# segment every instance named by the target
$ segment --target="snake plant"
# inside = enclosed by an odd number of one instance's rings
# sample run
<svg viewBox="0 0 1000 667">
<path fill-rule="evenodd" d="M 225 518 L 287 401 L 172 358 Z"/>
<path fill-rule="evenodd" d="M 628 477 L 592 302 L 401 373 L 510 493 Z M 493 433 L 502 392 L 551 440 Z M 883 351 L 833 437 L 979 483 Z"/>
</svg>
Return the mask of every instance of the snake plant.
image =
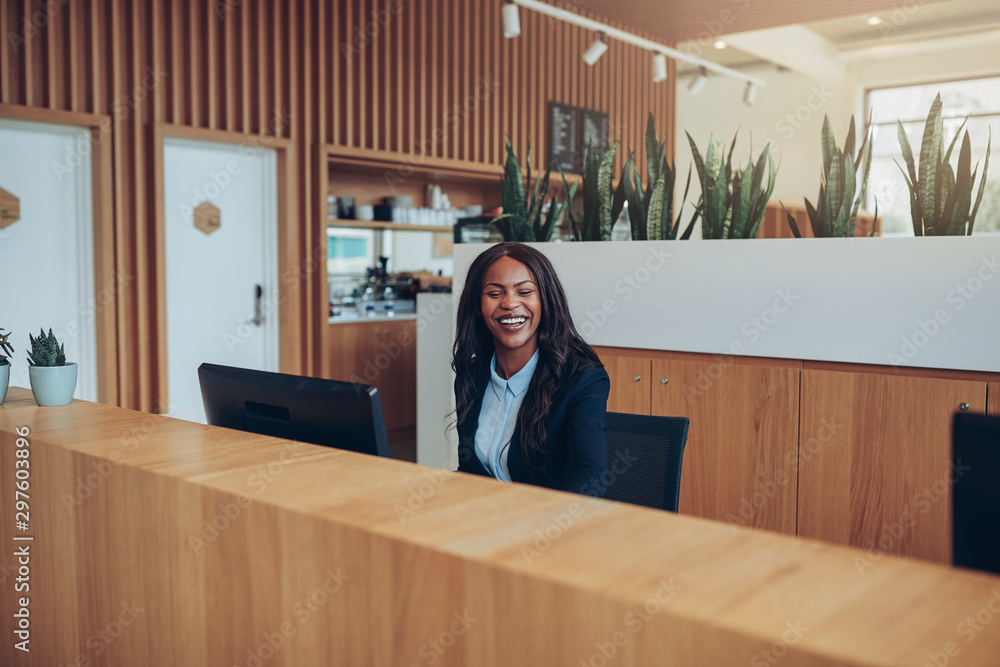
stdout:
<svg viewBox="0 0 1000 667">
<path fill-rule="evenodd" d="M 506 144 L 507 157 L 503 174 L 501 177 L 503 214 L 493 219 L 491 223 L 497 226 L 505 241 L 533 242 L 550 240 L 555 222 L 572 200 L 576 190 L 577 184 L 567 188 L 565 199 L 560 202 L 554 195 L 550 197 L 547 211 L 544 205 L 549 188 L 551 168 L 541 177 L 535 179 L 533 189 L 531 185 L 531 151 L 529 146 L 527 157 L 527 176 L 522 174 L 519 162 L 508 138 Z M 531 191 L 530 199 L 526 199 L 526 192 Z"/>
<path fill-rule="evenodd" d="M 31 346 L 28 360 L 30 365 L 46 367 L 64 366 L 66 359 L 63 345 L 60 344 L 50 328 L 47 336 L 42 329 L 37 339 L 29 333 L 29 339 Z"/>
<path fill-rule="evenodd" d="M 843 150 L 837 147 L 829 119 L 826 115 L 821 132 L 821 139 L 823 163 L 819 196 L 815 208 L 807 197 L 805 205 L 814 237 L 854 237 L 858 212 L 865 196 L 872 156 L 872 128 L 867 133 L 855 157 L 855 121 L 852 115 L 846 141 Z M 801 234 L 793 216 L 781 204 L 795 238 L 801 238 Z M 878 215 L 876 202 L 875 217 L 870 236 L 874 236 Z M 858 173 L 863 157 L 866 164 L 858 182 Z M 873 127 L 869 116 L 869 128 Z"/>
<path fill-rule="evenodd" d="M 959 155 L 957 173 L 950 164 L 951 154 L 965 123 L 960 126 L 946 152 L 942 152 L 943 144 L 942 102 L 939 93 L 931 106 L 925 125 L 920 149 L 919 166 L 915 166 L 913 154 L 902 123 L 897 120 L 898 138 L 907 169 L 898 164 L 910 191 L 910 211 L 915 236 L 950 235 L 971 235 L 976 217 L 984 192 L 989 161 L 991 136 L 988 141 L 983 170 L 974 206 L 970 209 L 978 167 L 971 171 L 971 149 L 968 131 L 966 130 Z"/>
<path fill-rule="evenodd" d="M 647 185 L 643 187 L 639 170 L 631 153 L 626 160 L 621 180 L 627 202 L 633 240 L 677 240 L 680 225 L 681 213 L 674 221 L 673 210 L 676 172 L 667 159 L 665 152 L 665 142 L 660 142 L 655 130 L 653 114 L 649 113 L 645 139 L 646 158 L 649 177 Z M 688 239 L 693 229 L 697 214 L 695 213 L 681 238 Z M 691 177 L 689 169 L 683 200 L 687 198 Z"/>
<path fill-rule="evenodd" d="M 697 206 L 697 214 L 702 220 L 702 234 L 704 239 L 722 239 L 753 238 L 757 235 L 770 197 L 774 187 L 776 168 L 769 154 L 769 145 L 765 145 L 756 163 L 751 159 L 745 169 L 741 170 L 732 168 L 732 156 L 737 137 L 736 134 L 723 162 L 721 153 L 725 152 L 725 145 L 717 146 L 711 136 L 704 160 L 690 134 L 686 133 L 689 141 L 702 190 L 701 197 Z M 766 166 L 769 174 L 767 184 L 762 184 Z"/>
<path fill-rule="evenodd" d="M 9 339 L 11 332 L 4 333 L 5 329 L 0 328 L 0 365 L 7 364 L 10 356 L 13 355 L 13 349 L 9 341 Z"/>
<path fill-rule="evenodd" d="M 614 160 L 620 140 L 615 142 L 604 154 L 599 161 L 596 153 L 588 145 L 582 177 L 583 199 L 583 217 L 581 222 L 577 220 L 570 208 L 569 217 L 575 240 L 588 241 L 611 241 L 611 229 L 624 207 L 625 195 L 623 180 L 613 191 L 612 169 Z M 564 186 L 566 180 L 563 174 Z"/>
</svg>

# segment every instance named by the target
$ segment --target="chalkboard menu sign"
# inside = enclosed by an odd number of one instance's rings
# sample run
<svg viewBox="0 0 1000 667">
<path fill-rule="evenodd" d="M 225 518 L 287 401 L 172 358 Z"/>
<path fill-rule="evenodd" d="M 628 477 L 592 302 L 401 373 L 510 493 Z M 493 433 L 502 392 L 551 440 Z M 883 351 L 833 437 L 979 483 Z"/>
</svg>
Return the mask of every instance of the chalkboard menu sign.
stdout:
<svg viewBox="0 0 1000 667">
<path fill-rule="evenodd" d="M 549 102 L 549 164 L 554 168 L 560 168 L 564 171 L 572 173 L 578 173 L 579 131 L 578 121 L 579 111 L 576 107 L 553 102 Z"/>
<path fill-rule="evenodd" d="M 581 166 L 585 157 L 587 146 L 591 146 L 596 154 L 599 162 L 609 145 L 609 114 L 592 110 L 582 110 L 581 139 L 580 144 L 582 153 L 580 162 Z"/>
<path fill-rule="evenodd" d="M 549 164 L 554 169 L 561 168 L 564 172 L 578 174 L 583 172 L 588 144 L 594 150 L 599 161 L 607 149 L 609 142 L 609 117 L 607 113 L 584 109 L 549 101 Z"/>
</svg>

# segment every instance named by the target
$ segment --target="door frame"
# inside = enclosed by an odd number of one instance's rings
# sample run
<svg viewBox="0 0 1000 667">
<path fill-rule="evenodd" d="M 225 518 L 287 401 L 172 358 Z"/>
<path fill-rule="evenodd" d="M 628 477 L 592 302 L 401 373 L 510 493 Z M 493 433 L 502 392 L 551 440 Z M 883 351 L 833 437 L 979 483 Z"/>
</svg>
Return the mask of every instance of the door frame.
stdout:
<svg viewBox="0 0 1000 667">
<path fill-rule="evenodd" d="M 117 279 L 120 274 L 119 259 L 124 256 L 118 245 L 122 239 L 115 226 L 112 158 L 113 128 L 110 116 L 0 103 L 0 118 L 11 120 L 75 127 L 89 131 L 92 139 L 90 161 L 94 258 L 94 315 L 95 325 L 98 402 L 115 406 L 120 405 L 120 388 L 121 384 L 118 340 L 126 334 L 118 329 L 123 325 L 118 315 L 128 295 Z M 110 295 L 106 303 L 103 297 L 106 289 Z"/>
<path fill-rule="evenodd" d="M 164 148 L 166 138 L 186 139 L 272 149 L 276 154 L 277 200 L 277 254 L 279 307 L 278 312 L 278 355 L 279 371 L 287 373 L 301 374 L 301 353 L 292 342 L 300 339 L 304 320 L 302 294 L 296 269 L 302 251 L 304 235 L 299 223 L 294 195 L 297 172 L 294 144 L 290 139 L 286 139 L 222 130 L 212 130 L 160 123 L 153 125 L 153 141 L 156 268 L 155 272 L 156 354 L 157 380 L 155 388 L 154 405 L 166 408 L 169 397 L 166 324 L 165 189 Z"/>
</svg>

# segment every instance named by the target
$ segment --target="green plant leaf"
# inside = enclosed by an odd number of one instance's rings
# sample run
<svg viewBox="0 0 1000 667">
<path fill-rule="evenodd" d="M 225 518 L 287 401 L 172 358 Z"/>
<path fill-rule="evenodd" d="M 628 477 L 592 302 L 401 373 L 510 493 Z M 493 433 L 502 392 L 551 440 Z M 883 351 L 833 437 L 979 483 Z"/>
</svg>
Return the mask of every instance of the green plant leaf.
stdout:
<svg viewBox="0 0 1000 667">
<path fill-rule="evenodd" d="M 853 163 L 855 148 L 855 134 L 856 132 L 854 116 L 852 114 L 849 129 L 844 149 L 844 154 L 850 156 Z"/>
<path fill-rule="evenodd" d="M 991 147 L 991 130 L 990 128 L 987 149 L 985 155 L 985 159 L 984 166 L 975 204 L 972 213 L 970 214 L 967 234 L 971 236 L 975 221 L 984 192 L 987 176 Z M 975 174 L 970 181 L 975 182 Z M 978 162 L 977 164 L 977 172 L 978 170 Z"/>
<path fill-rule="evenodd" d="M 832 128 L 828 117 L 825 114 L 821 132 L 821 143 L 822 157 L 825 173 L 828 177 L 835 158 L 837 148 Z"/>
<path fill-rule="evenodd" d="M 647 240 L 664 240 L 662 220 L 664 204 L 664 197 L 666 182 L 665 175 L 661 174 L 652 188 L 649 202 L 649 206 L 647 216 L 648 223 L 646 236 Z"/>
<path fill-rule="evenodd" d="M 939 167 L 943 130 L 941 115 L 942 103 L 939 93 L 933 102 L 925 125 L 920 154 L 918 195 L 921 201 L 922 222 L 926 232 L 927 227 L 937 228 L 937 222 L 940 211 L 940 202 L 935 198 L 939 184 Z"/>
<path fill-rule="evenodd" d="M 650 183 L 654 183 L 659 179 L 662 153 L 662 149 L 655 131 L 655 125 L 653 113 L 650 111 L 648 115 L 645 139 L 645 146 L 648 175 Z"/>
<path fill-rule="evenodd" d="M 670 239 L 677 239 L 680 227 L 683 210 L 683 204 L 687 199 L 688 194 L 691 181 L 692 171 L 689 164 L 689 170 L 687 176 L 686 183 L 683 195 L 681 199 L 681 205 L 678 210 L 676 220 L 672 226 L 670 234 Z M 693 218 L 690 227 L 689 225 L 688 235 L 689 237 L 691 228 L 693 228 L 694 219 Z M 672 194 L 671 196 L 671 203 L 672 201 Z"/>
<path fill-rule="evenodd" d="M 789 226 L 793 234 L 793 238 L 803 238 L 798 227 L 795 219 L 793 215 L 787 211 L 782 202 L 778 201 L 781 206 L 784 213 L 785 212 Z"/>
<path fill-rule="evenodd" d="M 598 173 L 598 188 L 600 195 L 600 239 L 606 241 L 611 241 L 611 231 L 615 221 L 611 219 L 612 201 L 613 196 L 612 189 L 612 169 L 614 159 L 620 140 L 617 140 L 604 155 L 601 161 Z"/>
</svg>

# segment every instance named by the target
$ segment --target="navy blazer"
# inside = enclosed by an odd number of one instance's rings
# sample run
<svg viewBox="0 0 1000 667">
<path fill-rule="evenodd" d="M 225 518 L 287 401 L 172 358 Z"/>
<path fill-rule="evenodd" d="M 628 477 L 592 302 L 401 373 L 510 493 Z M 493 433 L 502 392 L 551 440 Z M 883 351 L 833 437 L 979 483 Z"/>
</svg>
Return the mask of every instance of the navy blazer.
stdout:
<svg viewBox="0 0 1000 667">
<path fill-rule="evenodd" d="M 602 366 L 576 374 L 555 393 L 546 424 L 546 438 L 542 450 L 530 464 L 525 459 L 520 443 L 519 427 L 515 428 L 508 451 L 507 465 L 512 481 L 588 495 L 602 497 L 606 491 L 607 477 L 606 407 L 610 386 L 609 376 Z M 475 452 L 475 438 L 483 399 L 490 377 L 489 365 L 484 363 L 484 370 L 476 380 L 475 400 L 464 423 L 458 426 L 459 446 L 459 471 L 490 476 Z"/>
</svg>

